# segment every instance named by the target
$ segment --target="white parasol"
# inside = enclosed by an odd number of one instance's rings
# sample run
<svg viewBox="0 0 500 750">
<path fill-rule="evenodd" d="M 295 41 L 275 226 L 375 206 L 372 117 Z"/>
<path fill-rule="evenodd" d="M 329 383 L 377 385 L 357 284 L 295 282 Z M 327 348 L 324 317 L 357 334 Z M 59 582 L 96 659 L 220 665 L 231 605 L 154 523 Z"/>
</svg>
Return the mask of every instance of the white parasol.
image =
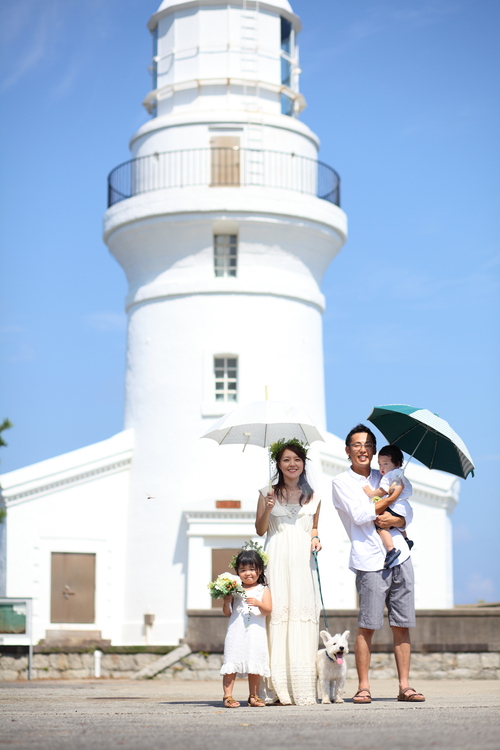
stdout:
<svg viewBox="0 0 500 750">
<path fill-rule="evenodd" d="M 245 451 L 246 445 L 250 444 L 268 448 L 275 442 L 282 439 L 286 441 L 294 438 L 306 444 L 319 440 L 325 441 L 310 418 L 301 408 L 287 402 L 267 401 L 256 402 L 239 406 L 233 411 L 217 420 L 202 437 L 212 439 L 221 445 L 236 444 L 242 444 Z M 271 479 L 271 461 L 269 452 L 269 467 Z"/>
</svg>

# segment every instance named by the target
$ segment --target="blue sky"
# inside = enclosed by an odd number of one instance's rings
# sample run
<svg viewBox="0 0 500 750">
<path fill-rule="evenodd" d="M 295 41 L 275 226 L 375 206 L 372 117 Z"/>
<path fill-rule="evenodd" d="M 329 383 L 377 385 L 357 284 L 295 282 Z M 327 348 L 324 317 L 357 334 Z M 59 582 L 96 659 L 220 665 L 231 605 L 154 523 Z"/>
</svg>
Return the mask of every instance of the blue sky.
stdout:
<svg viewBox="0 0 500 750">
<path fill-rule="evenodd" d="M 296 0 L 291 5 L 301 17 L 301 88 L 309 105 L 301 117 L 321 138 L 320 159 L 335 168 L 342 177 L 342 205 L 349 218 L 349 240 L 326 274 L 323 287 L 327 300 L 324 327 L 328 426 L 341 437 L 376 404 L 407 403 L 439 412 L 464 439 L 477 466 L 476 476 L 462 483 L 460 503 L 453 515 L 456 603 L 500 600 L 498 555 L 500 442 L 497 434 L 500 414 L 499 191 L 499 3 L 495 0 L 306 0 Z M 147 69 L 152 46 L 146 24 L 160 0 L 18 0 L 0 2 L 2 176 L 0 199 L 2 249 L 0 273 L 0 418 L 8 415 L 16 427 L 5 436 L 9 445 L 0 455 L 4 472 L 105 439 L 122 428 L 125 350 L 124 275 L 101 241 L 101 219 L 106 207 L 106 173 L 128 157 L 128 138 L 149 117 L 140 104 L 151 85 Z"/>
</svg>

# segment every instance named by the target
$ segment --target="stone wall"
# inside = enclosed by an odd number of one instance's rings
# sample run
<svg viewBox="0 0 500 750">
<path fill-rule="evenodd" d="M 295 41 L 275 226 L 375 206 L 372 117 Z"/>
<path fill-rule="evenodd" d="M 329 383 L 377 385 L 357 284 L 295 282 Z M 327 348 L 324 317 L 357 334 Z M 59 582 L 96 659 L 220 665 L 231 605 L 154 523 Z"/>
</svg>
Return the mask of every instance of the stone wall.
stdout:
<svg viewBox="0 0 500 750">
<path fill-rule="evenodd" d="M 471 606 L 444 610 L 418 610 L 416 628 L 411 630 L 412 650 L 411 679 L 500 679 L 500 606 L 475 607 Z M 154 679 L 204 680 L 218 680 L 228 620 L 219 609 L 207 610 L 188 610 L 188 623 L 186 641 L 193 653 L 158 673 Z M 94 677 L 94 656 L 89 649 L 65 647 L 57 650 L 47 645 L 36 645 L 32 669 L 33 679 L 86 679 Z M 176 647 L 102 647 L 101 678 L 131 678 L 142 669 L 152 664 Z M 392 652 L 392 633 L 385 616 L 383 628 L 375 633 L 372 645 L 371 675 L 373 679 L 396 678 L 395 662 Z M 22 651 L 0 646 L 0 681 L 27 679 L 28 663 L 27 655 Z M 352 651 L 357 624 L 357 612 L 353 610 L 327 610 L 331 633 L 350 630 Z M 356 678 L 353 652 L 347 656 L 348 678 Z"/>
<path fill-rule="evenodd" d="M 439 654 L 416 654 L 412 656 L 411 679 L 500 679 L 500 653 L 441 653 Z M 173 679 L 184 680 L 221 680 L 219 673 L 223 658 L 221 654 L 209 654 L 197 653 L 183 659 L 158 675 L 155 679 L 169 680 Z M 370 675 L 371 679 L 397 678 L 395 662 L 392 654 L 379 654 L 372 654 Z M 346 658 L 349 679 L 357 679 L 354 654 L 350 653 Z"/>
<path fill-rule="evenodd" d="M 86 679 L 94 677 L 94 653 L 58 653 L 35 653 L 33 657 L 32 672 L 32 679 Z M 158 660 L 158 654 L 150 653 L 124 654 L 114 653 L 101 655 L 101 678 L 130 678 L 141 669 Z M 28 679 L 28 655 L 8 655 L 2 654 L 0 658 L 0 681 L 11 681 Z"/>
<path fill-rule="evenodd" d="M 500 653 L 458 653 L 444 652 L 429 654 L 416 653 L 412 655 L 411 679 L 500 679 Z M 35 654 L 33 662 L 33 679 L 86 679 L 94 677 L 94 655 L 89 653 L 55 653 L 51 654 Z M 219 673 L 222 663 L 222 654 L 194 653 L 182 659 L 153 678 L 158 680 L 222 680 Z M 129 679 L 142 668 L 156 661 L 159 655 L 149 653 L 127 654 L 103 654 L 101 661 L 101 678 Z M 0 681 L 27 680 L 28 658 L 23 655 L 2 655 L 0 659 Z M 393 654 L 373 653 L 371 664 L 370 679 L 384 679 L 397 677 Z M 347 655 L 348 678 L 356 679 L 354 653 Z"/>
</svg>

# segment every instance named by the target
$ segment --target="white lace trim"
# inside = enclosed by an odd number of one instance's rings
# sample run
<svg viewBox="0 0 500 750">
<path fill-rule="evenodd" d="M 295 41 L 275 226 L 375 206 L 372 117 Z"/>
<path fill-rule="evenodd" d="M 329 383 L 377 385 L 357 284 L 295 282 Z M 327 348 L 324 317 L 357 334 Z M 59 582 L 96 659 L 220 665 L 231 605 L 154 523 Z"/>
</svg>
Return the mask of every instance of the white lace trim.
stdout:
<svg viewBox="0 0 500 750">
<path fill-rule="evenodd" d="M 320 615 L 320 610 L 316 606 L 304 605 L 294 605 L 290 606 L 286 605 L 281 606 L 277 605 L 273 605 L 270 619 L 271 625 L 278 625 L 286 622 L 292 621 L 311 622 L 315 624 L 319 623 Z"/>
<path fill-rule="evenodd" d="M 283 666 L 271 664 L 271 679 L 265 681 L 264 690 L 267 702 L 272 698 L 273 694 L 277 696 L 282 703 L 292 703 L 296 705 L 316 705 L 316 667 L 314 663 L 302 663 L 289 664 L 288 670 Z"/>
</svg>

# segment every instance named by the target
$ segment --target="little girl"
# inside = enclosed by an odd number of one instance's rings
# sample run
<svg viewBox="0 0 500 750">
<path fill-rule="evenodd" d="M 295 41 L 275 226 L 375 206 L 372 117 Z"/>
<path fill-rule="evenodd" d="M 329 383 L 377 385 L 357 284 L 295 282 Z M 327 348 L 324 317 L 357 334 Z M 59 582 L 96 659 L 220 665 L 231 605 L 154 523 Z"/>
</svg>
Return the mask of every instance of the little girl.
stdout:
<svg viewBox="0 0 500 750">
<path fill-rule="evenodd" d="M 264 707 L 265 703 L 257 695 L 261 676 L 270 677 L 266 627 L 266 615 L 271 613 L 272 606 L 271 595 L 265 578 L 263 561 L 257 551 L 250 549 L 241 551 L 236 559 L 235 570 L 242 582 L 247 597 L 237 594 L 224 597 L 223 613 L 230 618 L 225 641 L 224 659 L 220 674 L 223 675 L 224 706 L 228 708 L 237 708 L 241 704 L 232 697 L 232 691 L 237 673 L 243 676 L 248 675 L 249 689 L 248 707 Z"/>
<path fill-rule="evenodd" d="M 405 510 L 398 503 L 408 499 L 412 493 L 412 485 L 402 473 L 401 469 L 404 459 L 402 451 L 396 445 L 387 445 L 380 450 L 378 456 L 379 469 L 382 479 L 379 488 L 373 490 L 367 485 L 363 487 L 365 493 L 375 502 L 385 495 L 392 501 L 386 511 L 396 517 L 405 517 L 397 510 Z M 375 521 L 375 525 L 387 552 L 384 564 L 385 569 L 389 568 L 402 552 L 395 546 L 390 531 L 379 529 Z M 415 545 L 407 537 L 406 531 L 399 529 L 410 549 Z"/>
</svg>

